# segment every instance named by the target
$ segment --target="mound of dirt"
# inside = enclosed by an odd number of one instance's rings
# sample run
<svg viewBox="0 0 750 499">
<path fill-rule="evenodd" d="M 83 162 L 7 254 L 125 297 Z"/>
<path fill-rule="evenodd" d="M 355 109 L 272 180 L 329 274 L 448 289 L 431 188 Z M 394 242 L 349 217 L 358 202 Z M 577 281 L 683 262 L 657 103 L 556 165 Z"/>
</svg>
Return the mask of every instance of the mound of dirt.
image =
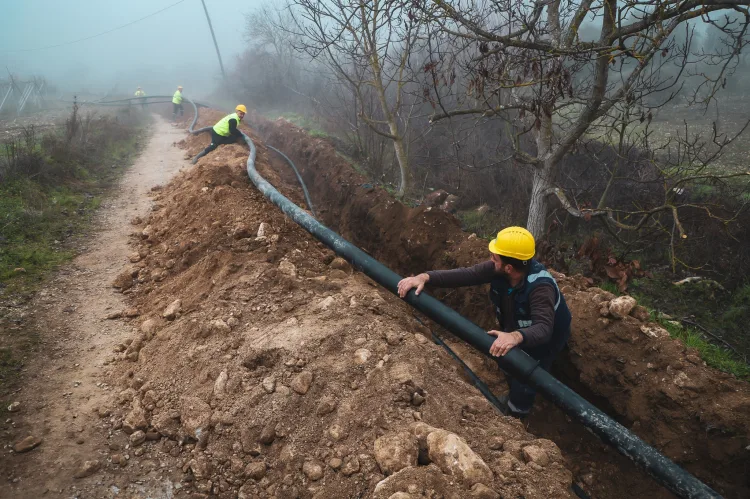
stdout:
<svg viewBox="0 0 750 499">
<path fill-rule="evenodd" d="M 112 406 L 101 411 L 112 419 L 114 449 L 105 466 L 144 467 L 142 478 L 170 469 L 181 493 L 213 494 L 223 497 L 429 497 L 433 498 L 496 497 L 570 497 L 571 476 L 555 443 L 531 436 L 518 421 L 499 415 L 471 384 L 466 383 L 453 361 L 424 335 L 424 330 L 401 301 L 384 293 L 283 215 L 249 184 L 244 169 L 247 150 L 239 145 L 223 146 L 155 193 L 157 208 L 132 234 L 138 262 L 116 281 L 140 312 L 140 330 L 130 343 L 118 346 L 113 369 L 123 386 Z M 259 170 L 275 181 L 264 149 L 259 146 Z M 190 137 L 185 144 L 192 155 L 205 145 L 206 137 Z M 123 443 L 140 459 L 123 458 Z M 218 113 L 201 118 L 209 123 Z M 151 462 L 165 463 L 153 470 Z"/>
<path fill-rule="evenodd" d="M 585 278 L 559 278 L 574 317 L 570 351 L 559 363 L 557 375 L 632 431 L 728 497 L 747 497 L 750 491 L 746 470 L 750 465 L 750 386 L 727 374 L 706 367 L 697 352 L 668 337 L 665 331 L 649 321 L 643 309 L 634 303 L 610 305 L 613 296 L 591 285 Z M 372 186 L 345 161 L 325 139 L 313 138 L 282 118 L 273 122 L 253 114 L 249 119 L 261 137 L 290 156 L 300 170 L 323 222 L 404 275 L 431 269 L 471 265 L 487 258 L 486 242 L 462 232 L 457 219 L 442 211 L 425 207 L 410 208 L 394 200 L 385 190 Z M 610 452 L 551 405 L 542 403 L 530 420 L 530 430 L 555 439 L 569 457 L 568 464 L 588 489 L 605 497 L 624 497 L 637 490 L 652 497 L 666 493 L 626 461 Z M 431 292 L 485 328 L 495 326 L 484 288 Z M 458 344 L 469 364 L 494 386 L 502 386 L 495 363 Z M 287 194 L 294 192 L 293 180 L 284 176 Z"/>
</svg>

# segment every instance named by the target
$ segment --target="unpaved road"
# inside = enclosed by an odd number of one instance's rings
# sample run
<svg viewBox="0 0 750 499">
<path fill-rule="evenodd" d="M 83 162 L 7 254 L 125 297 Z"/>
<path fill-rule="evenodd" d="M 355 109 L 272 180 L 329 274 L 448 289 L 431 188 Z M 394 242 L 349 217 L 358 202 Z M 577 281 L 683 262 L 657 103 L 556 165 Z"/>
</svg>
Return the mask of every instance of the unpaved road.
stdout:
<svg viewBox="0 0 750 499">
<path fill-rule="evenodd" d="M 23 372 L 23 388 L 13 398 L 20 403 L 20 410 L 10 414 L 10 419 L 0 422 L 3 433 L 2 477 L 0 498 L 76 497 L 110 497 L 116 495 L 119 488 L 116 484 L 86 480 L 87 488 L 82 490 L 80 480 L 73 478 L 84 462 L 97 460 L 103 464 L 109 456 L 101 444 L 109 431 L 108 417 L 100 418 L 95 409 L 106 406 L 105 401 L 113 395 L 108 368 L 114 346 L 129 337 L 132 328 L 127 321 L 105 319 L 108 315 L 126 309 L 124 297 L 112 288 L 111 282 L 129 261 L 128 236 L 133 230 L 130 220 L 151 210 L 150 188 L 167 182 L 180 169 L 189 165 L 183 158 L 183 153 L 172 144 L 184 137 L 184 131 L 174 127 L 155 115 L 148 146 L 125 175 L 116 194 L 100 211 L 96 232 L 86 250 L 50 280 L 29 306 L 25 320 L 38 328 L 42 344 L 41 353 L 29 362 Z M 29 435 L 42 439 L 41 445 L 26 453 L 14 453 L 11 445 Z"/>
</svg>

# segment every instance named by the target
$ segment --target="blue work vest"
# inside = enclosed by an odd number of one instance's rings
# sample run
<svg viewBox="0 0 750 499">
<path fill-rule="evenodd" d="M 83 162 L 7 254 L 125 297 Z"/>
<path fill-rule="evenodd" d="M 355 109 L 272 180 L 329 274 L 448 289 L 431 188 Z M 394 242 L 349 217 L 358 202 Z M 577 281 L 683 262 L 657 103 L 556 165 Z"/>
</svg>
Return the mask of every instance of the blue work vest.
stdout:
<svg viewBox="0 0 750 499">
<path fill-rule="evenodd" d="M 564 297 L 560 291 L 555 280 L 543 265 L 536 260 L 531 259 L 529 272 L 521 287 L 516 289 L 512 288 L 506 276 L 499 276 L 491 281 L 490 298 L 496 309 L 496 315 L 501 327 L 503 326 L 501 314 L 501 303 L 504 296 L 510 295 L 512 300 L 514 318 L 517 329 L 522 329 L 532 325 L 530 303 L 530 296 L 533 290 L 540 286 L 552 286 L 555 291 L 555 312 L 552 337 L 548 343 L 527 348 L 522 343 L 521 348 L 530 353 L 537 350 L 542 354 L 546 352 L 559 352 L 567 342 L 570 335 L 571 314 Z"/>
</svg>

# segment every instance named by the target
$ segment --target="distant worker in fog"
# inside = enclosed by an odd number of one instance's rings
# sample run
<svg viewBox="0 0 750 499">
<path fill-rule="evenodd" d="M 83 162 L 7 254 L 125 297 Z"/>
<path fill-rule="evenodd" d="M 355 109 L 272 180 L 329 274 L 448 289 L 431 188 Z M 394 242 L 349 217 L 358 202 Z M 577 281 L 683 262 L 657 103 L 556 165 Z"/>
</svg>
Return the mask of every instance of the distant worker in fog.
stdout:
<svg viewBox="0 0 750 499">
<path fill-rule="evenodd" d="M 500 330 L 487 331 L 496 338 L 488 352 L 495 357 L 500 357 L 517 347 L 539 362 L 539 366 L 546 370 L 566 345 L 570 334 L 571 314 L 554 278 L 543 265 L 533 258 L 535 254 L 535 242 L 532 234 L 522 227 L 508 227 L 499 232 L 489 244 L 490 260 L 469 267 L 450 270 L 432 271 L 403 279 L 398 284 L 398 295 L 403 298 L 413 287 L 419 295 L 426 284 L 438 287 L 457 287 L 490 284 L 490 299 L 495 308 Z M 516 379 L 510 379 L 510 393 L 500 398 L 508 414 L 520 418 L 526 417 L 533 405 L 537 390 Z"/>
<path fill-rule="evenodd" d="M 233 143 L 242 137 L 242 133 L 238 128 L 241 120 L 243 119 L 247 111 L 245 105 L 241 104 L 236 107 L 235 112 L 226 116 L 214 125 L 211 131 L 212 140 L 209 146 L 193 158 L 192 164 L 196 164 L 199 159 L 214 150 L 220 145 Z"/>
<path fill-rule="evenodd" d="M 134 95 L 140 98 L 139 101 L 141 103 L 142 109 L 145 109 L 146 105 L 145 93 L 139 85 Z"/>
<path fill-rule="evenodd" d="M 182 92 L 183 88 L 182 86 L 178 86 L 176 92 L 174 93 L 172 101 L 173 105 L 173 113 L 172 117 L 173 121 L 176 119 L 178 111 L 181 118 L 184 115 L 183 98 Z"/>
</svg>

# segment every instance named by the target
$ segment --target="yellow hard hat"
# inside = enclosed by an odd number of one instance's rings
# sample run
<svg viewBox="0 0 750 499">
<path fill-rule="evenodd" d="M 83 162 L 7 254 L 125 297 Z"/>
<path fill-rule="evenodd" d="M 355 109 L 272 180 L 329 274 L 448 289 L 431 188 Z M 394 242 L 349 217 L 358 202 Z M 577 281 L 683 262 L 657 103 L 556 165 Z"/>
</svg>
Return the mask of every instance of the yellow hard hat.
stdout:
<svg viewBox="0 0 750 499">
<path fill-rule="evenodd" d="M 184 88 L 182 86 L 178 86 L 177 88 L 178 90 L 182 90 Z"/>
<path fill-rule="evenodd" d="M 535 242 L 534 238 L 530 232 L 524 228 L 520 227 L 507 227 L 499 232 L 496 238 L 489 243 L 489 250 L 495 254 L 524 261 L 530 260 L 535 255 Z"/>
<path fill-rule="evenodd" d="M 238 105 L 237 105 L 235 109 L 236 111 L 240 111 L 244 113 L 247 113 L 246 105 L 240 104 Z"/>
</svg>

